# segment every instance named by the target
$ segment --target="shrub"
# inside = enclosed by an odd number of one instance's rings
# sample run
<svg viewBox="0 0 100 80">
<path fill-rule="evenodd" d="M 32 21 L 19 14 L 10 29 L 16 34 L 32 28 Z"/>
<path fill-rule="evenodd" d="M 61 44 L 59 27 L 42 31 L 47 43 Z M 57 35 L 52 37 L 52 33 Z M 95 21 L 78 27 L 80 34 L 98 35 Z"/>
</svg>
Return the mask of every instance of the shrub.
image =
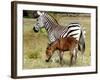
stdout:
<svg viewBox="0 0 100 80">
<path fill-rule="evenodd" d="M 30 59 L 34 59 L 41 58 L 41 56 L 38 50 L 33 52 L 32 52 L 28 54 L 28 58 Z"/>
</svg>

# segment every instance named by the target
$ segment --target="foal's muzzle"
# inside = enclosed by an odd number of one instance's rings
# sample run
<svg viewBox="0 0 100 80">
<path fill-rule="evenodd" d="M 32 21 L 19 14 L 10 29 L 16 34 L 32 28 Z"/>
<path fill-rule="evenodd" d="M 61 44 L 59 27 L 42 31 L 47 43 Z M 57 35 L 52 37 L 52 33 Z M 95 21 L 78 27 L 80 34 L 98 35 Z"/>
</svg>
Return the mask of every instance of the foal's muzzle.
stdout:
<svg viewBox="0 0 100 80">
<path fill-rule="evenodd" d="M 45 61 L 48 62 L 50 61 L 46 59 Z"/>
<path fill-rule="evenodd" d="M 39 31 L 34 28 L 36 27 L 33 28 L 34 32 L 38 32 Z"/>
</svg>

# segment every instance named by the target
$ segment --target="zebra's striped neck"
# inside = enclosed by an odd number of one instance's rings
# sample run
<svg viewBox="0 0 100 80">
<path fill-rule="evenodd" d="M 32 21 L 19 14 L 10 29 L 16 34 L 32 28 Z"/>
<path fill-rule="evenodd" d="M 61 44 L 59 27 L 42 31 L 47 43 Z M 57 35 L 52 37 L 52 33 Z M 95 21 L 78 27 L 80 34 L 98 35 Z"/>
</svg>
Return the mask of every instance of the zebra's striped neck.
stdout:
<svg viewBox="0 0 100 80">
<path fill-rule="evenodd" d="M 46 13 L 43 15 L 44 21 L 45 23 L 44 24 L 45 28 L 47 31 L 48 32 L 52 31 L 54 28 L 58 27 L 59 24 L 58 23 L 55 19 Z"/>
</svg>

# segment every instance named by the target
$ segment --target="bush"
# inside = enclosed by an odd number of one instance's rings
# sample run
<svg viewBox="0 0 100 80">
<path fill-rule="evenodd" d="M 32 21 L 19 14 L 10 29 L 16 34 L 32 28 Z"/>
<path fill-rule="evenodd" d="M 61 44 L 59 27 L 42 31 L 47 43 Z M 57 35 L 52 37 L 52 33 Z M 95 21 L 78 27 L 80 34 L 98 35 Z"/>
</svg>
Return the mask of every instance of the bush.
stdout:
<svg viewBox="0 0 100 80">
<path fill-rule="evenodd" d="M 34 51 L 32 54 L 32 52 L 28 54 L 28 58 L 30 59 L 34 59 L 41 58 L 39 51 Z"/>
</svg>

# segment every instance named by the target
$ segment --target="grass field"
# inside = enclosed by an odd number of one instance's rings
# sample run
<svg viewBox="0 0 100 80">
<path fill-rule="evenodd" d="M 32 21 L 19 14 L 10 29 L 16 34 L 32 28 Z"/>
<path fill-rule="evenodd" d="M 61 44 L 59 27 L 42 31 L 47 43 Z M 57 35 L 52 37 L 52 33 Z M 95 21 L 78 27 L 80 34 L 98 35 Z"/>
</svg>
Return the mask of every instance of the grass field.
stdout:
<svg viewBox="0 0 100 80">
<path fill-rule="evenodd" d="M 24 27 L 23 38 L 24 43 L 24 47 L 23 51 L 24 49 L 23 57 L 24 55 L 23 64 L 23 69 L 28 69 L 41 68 L 45 68 L 60 67 L 69 67 L 70 58 L 69 56 L 69 52 L 65 52 L 64 57 L 64 64 L 65 65 L 61 66 L 58 61 L 54 62 L 52 62 L 46 63 L 45 60 L 46 56 L 45 55 L 46 48 L 49 40 L 48 39 L 47 33 L 46 33 L 45 29 L 41 29 L 38 33 L 35 33 L 32 29 L 35 23 L 36 23 L 36 19 L 28 18 L 23 18 Z M 59 16 L 56 18 L 58 22 L 62 25 L 64 25 L 64 26 L 69 24 L 71 22 L 77 22 L 81 24 L 83 28 L 84 26 L 86 29 L 86 41 L 85 39 L 86 43 L 85 58 L 85 62 L 86 63 L 82 64 L 82 60 L 81 59 L 82 57 L 79 51 L 78 55 L 77 62 L 77 63 L 72 66 L 72 67 L 75 66 L 89 66 L 91 61 L 90 42 L 90 33 L 91 35 L 90 31 L 91 33 L 90 28 L 91 30 L 90 25 L 91 27 L 90 22 L 90 17 L 85 17 L 85 16 L 83 17 L 79 16 L 75 17 L 63 16 Z M 52 59 L 56 59 L 58 58 L 56 52 L 55 53 L 52 58 Z"/>
</svg>

